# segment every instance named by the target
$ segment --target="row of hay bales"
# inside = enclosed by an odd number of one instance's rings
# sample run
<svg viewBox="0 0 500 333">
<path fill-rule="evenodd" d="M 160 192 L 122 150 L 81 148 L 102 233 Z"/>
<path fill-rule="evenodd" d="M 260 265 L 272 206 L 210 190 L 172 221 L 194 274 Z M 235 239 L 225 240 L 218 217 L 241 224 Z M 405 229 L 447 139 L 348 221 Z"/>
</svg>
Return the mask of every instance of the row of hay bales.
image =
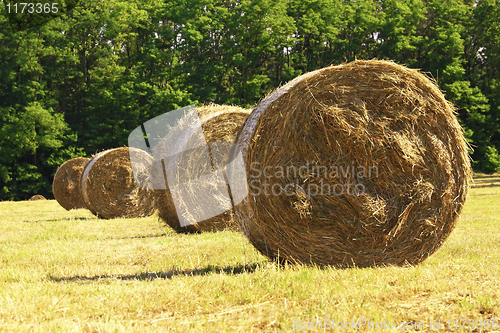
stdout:
<svg viewBox="0 0 500 333">
<path fill-rule="evenodd" d="M 172 198 L 169 190 L 151 190 L 149 178 L 153 174 L 162 177 L 164 172 L 150 169 L 161 164 L 154 164 L 154 157 L 141 149 L 122 147 L 104 151 L 95 155 L 90 159 L 82 157 L 74 158 L 63 163 L 58 169 L 54 177 L 52 189 L 55 198 L 61 206 L 68 210 L 72 209 L 85 208 L 89 210 L 95 215 L 103 219 L 120 218 L 147 217 L 158 211 L 159 217 L 177 232 L 186 233 L 209 231 L 218 231 L 237 228 L 230 202 L 220 203 L 228 207 L 228 211 L 220 215 L 185 227 L 181 227 Z M 250 111 L 236 106 L 210 104 L 197 108 L 205 140 L 209 142 L 222 142 L 233 143 L 240 128 Z M 191 176 L 203 175 L 211 170 L 213 165 L 199 165 L 196 161 L 199 157 L 194 155 L 181 155 L 180 158 L 191 158 L 195 161 L 172 161 L 174 163 L 179 162 L 187 165 Z M 229 150 L 223 151 L 219 145 L 217 149 L 211 149 L 209 158 L 222 164 L 229 158 Z M 157 144 L 154 155 L 158 158 L 164 158 L 163 150 L 171 137 L 165 137 Z M 180 140 L 175 144 L 187 147 L 199 132 L 195 133 Z M 134 175 L 130 157 L 131 153 L 135 154 L 134 160 L 137 175 Z M 135 180 L 142 178 L 142 184 L 138 184 Z"/>
<path fill-rule="evenodd" d="M 206 106 L 198 109 L 207 141 L 234 142 L 236 149 L 224 153 L 232 161 L 238 153 L 243 156 L 247 181 L 253 181 L 252 188 L 265 184 L 268 189 L 287 189 L 287 195 L 271 195 L 262 188 L 222 215 L 181 228 L 169 189 L 149 191 L 130 190 L 125 161 L 120 161 L 105 152 L 88 161 L 75 162 L 83 176 L 80 184 L 78 171 L 73 179 L 74 186 L 82 185 L 82 201 L 74 200 L 71 204 L 86 206 L 102 217 L 113 217 L 114 211 L 106 194 L 114 179 L 125 190 L 117 196 L 147 196 L 159 213 L 160 218 L 178 232 L 201 232 L 232 228 L 241 230 L 258 251 L 270 258 L 293 262 L 341 267 L 419 264 L 438 249 L 453 229 L 464 205 L 471 174 L 467 145 L 452 106 L 433 82 L 420 72 L 388 61 L 372 60 L 327 67 L 300 76 L 266 96 L 249 115 L 248 110 L 225 106 Z M 316 196 L 317 190 L 348 183 L 358 185 L 364 190 L 354 193 L 327 192 Z M 264 172 L 255 173 L 255 166 L 269 170 L 296 170 L 302 168 L 303 173 L 271 177 Z M 195 163 L 186 163 L 195 169 L 184 171 L 195 175 L 206 173 Z M 325 167 L 351 171 L 328 174 L 319 172 Z M 178 140 L 179 146 L 188 145 L 189 136 Z M 96 181 L 106 171 L 109 182 Z M 102 166 L 93 177 L 92 168 L 102 162 Z M 161 141 L 154 154 L 162 157 Z M 73 176 L 68 174 L 61 177 L 70 183 Z M 366 170 L 376 170 L 376 175 L 366 175 Z M 106 206 L 106 215 L 101 210 L 98 204 Z M 71 205 L 57 199 L 66 208 Z M 135 205 L 132 199 L 127 205 Z M 317 189 L 312 196 L 311 188 Z"/>
<path fill-rule="evenodd" d="M 104 151 L 94 156 L 90 159 L 82 157 L 74 158 L 62 164 L 55 173 L 52 187 L 54 196 L 58 203 L 67 210 L 81 208 L 89 209 L 95 215 L 101 218 L 108 219 L 121 217 L 125 218 L 150 216 L 155 212 L 154 199 L 149 191 L 139 186 L 135 183 L 129 156 L 129 150 L 134 148 L 122 147 Z M 147 171 L 153 158 L 145 152 L 137 150 L 141 157 L 141 166 Z"/>
<path fill-rule="evenodd" d="M 162 170 L 157 170 L 163 165 L 158 161 L 166 157 L 167 143 L 171 140 L 176 140 L 175 146 L 181 151 L 187 151 L 189 147 L 193 147 L 199 142 L 206 142 L 209 148 L 205 150 L 195 150 L 191 153 L 177 155 L 168 162 L 172 170 L 176 170 L 175 178 L 196 179 L 226 165 L 229 159 L 230 145 L 214 145 L 214 143 L 234 143 L 241 127 L 250 113 L 250 110 L 235 106 L 210 104 L 196 108 L 201 124 L 202 131 L 194 131 L 185 136 L 179 135 L 174 131 L 164 138 L 155 146 L 154 155 L 155 162 L 151 171 L 151 177 L 164 177 Z M 191 233 L 213 231 L 221 231 L 227 229 L 238 230 L 238 225 L 235 219 L 231 201 L 227 197 L 219 196 L 213 197 L 213 193 L 220 193 L 225 189 L 230 190 L 225 183 L 213 183 L 207 183 L 204 189 L 196 189 L 198 193 L 202 192 L 203 196 L 196 196 L 200 209 L 208 202 L 221 208 L 224 213 L 208 219 L 182 227 L 179 221 L 178 215 L 170 190 L 154 190 L 155 202 L 160 218 L 177 232 L 182 233 Z M 153 178 L 153 184 L 160 181 Z M 189 194 L 193 196 L 192 191 L 188 188 Z M 179 126 L 185 131 L 186 126 Z M 209 156 L 200 156 L 207 153 Z"/>
</svg>

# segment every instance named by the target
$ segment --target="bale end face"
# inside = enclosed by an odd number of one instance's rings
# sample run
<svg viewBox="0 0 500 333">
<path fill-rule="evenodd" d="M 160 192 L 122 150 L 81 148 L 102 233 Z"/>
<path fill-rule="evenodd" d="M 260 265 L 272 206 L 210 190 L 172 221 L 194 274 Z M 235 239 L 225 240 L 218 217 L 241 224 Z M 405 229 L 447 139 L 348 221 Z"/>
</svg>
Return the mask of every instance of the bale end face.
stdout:
<svg viewBox="0 0 500 333">
<path fill-rule="evenodd" d="M 101 218 L 107 219 L 116 218 L 123 218 L 146 217 L 151 215 L 155 212 L 154 199 L 151 190 L 147 189 L 147 184 L 137 184 L 131 163 L 130 154 L 134 153 L 134 168 L 138 168 L 138 180 L 144 179 L 147 182 L 149 172 L 153 159 L 148 153 L 138 149 L 125 147 L 121 147 L 104 151 L 96 155 L 92 159 L 86 166 L 81 178 L 81 184 L 82 196 L 87 207 L 93 214 Z"/>
<path fill-rule="evenodd" d="M 54 176 L 52 187 L 54 197 L 61 206 L 67 210 L 82 208 L 87 208 L 81 194 L 80 182 L 81 176 L 85 167 L 90 160 L 90 159 L 82 157 L 78 157 L 69 160 L 62 164 L 57 170 Z"/>
</svg>

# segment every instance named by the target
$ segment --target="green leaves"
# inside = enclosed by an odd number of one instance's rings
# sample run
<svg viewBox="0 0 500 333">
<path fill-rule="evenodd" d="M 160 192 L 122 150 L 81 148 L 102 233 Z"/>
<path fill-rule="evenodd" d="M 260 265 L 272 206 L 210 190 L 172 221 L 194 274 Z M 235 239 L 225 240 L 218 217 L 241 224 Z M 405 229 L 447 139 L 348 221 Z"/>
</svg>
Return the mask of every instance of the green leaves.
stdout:
<svg viewBox="0 0 500 333">
<path fill-rule="evenodd" d="M 60 114 L 52 114 L 51 110 L 47 110 L 43 108 L 37 103 L 33 103 L 26 107 L 24 111 L 18 112 L 13 108 L 3 108 L 3 119 L 0 130 L 0 149 L 7 159 L 7 161 L 13 161 L 13 158 L 29 154 L 35 153 L 38 148 L 46 148 L 51 149 L 60 148 L 62 144 L 61 138 L 68 127 Z"/>
<path fill-rule="evenodd" d="M 474 149 L 473 156 L 478 169 L 494 170 L 495 152 L 500 150 L 500 8 L 498 0 L 463 1 L 459 0 L 359 0 L 355 1 L 333 0 L 207 0 L 97 0 L 78 2 L 71 0 L 60 3 L 67 9 L 43 24 L 35 20 L 18 19 L 20 25 L 12 27 L 6 0 L 0 7 L 0 180 L 0 199 L 26 197 L 28 189 L 44 191 L 43 195 L 50 196 L 50 181 L 57 166 L 67 158 L 124 145 L 130 131 L 149 119 L 168 111 L 194 103 L 225 103 L 251 107 L 271 90 L 302 73 L 326 66 L 356 59 L 384 58 L 429 72 L 456 107 L 467 137 Z"/>
<path fill-rule="evenodd" d="M 35 152 L 38 147 L 55 149 L 62 147 L 62 142 L 60 139 L 67 127 L 61 114 L 52 114 L 51 111 L 44 109 L 37 103 L 31 103 L 26 109 L 18 125 L 20 129 L 24 129 L 26 131 L 19 136 L 19 131 L 15 133 L 20 137 L 22 137 L 25 143 L 25 149 L 30 152 Z"/>
<path fill-rule="evenodd" d="M 455 81 L 450 84 L 445 85 L 447 94 L 446 95 L 447 99 L 456 105 L 458 109 L 460 119 L 466 131 L 467 137 L 469 141 L 475 148 L 472 156 L 474 160 L 482 160 L 485 153 L 486 144 L 490 142 L 492 135 L 494 131 L 491 127 L 490 105 L 488 100 L 477 87 L 471 87 L 469 81 Z M 475 165 L 478 167 L 481 165 Z"/>
<path fill-rule="evenodd" d="M 30 192 L 30 189 L 43 189 L 51 183 L 42 173 L 44 167 L 53 167 L 54 153 L 62 147 L 65 133 L 68 128 L 62 116 L 54 113 L 52 109 L 45 109 L 38 103 L 34 102 L 26 107 L 16 107 L 2 108 L 2 118 L 0 122 L 0 153 L 3 157 L 0 168 L 0 179 L 3 185 L 0 189 L 0 197 L 14 199 L 23 198 L 22 192 L 28 197 L 31 193 L 41 193 L 39 192 Z M 49 156 L 53 160 L 45 160 Z M 25 187 L 19 185 L 26 182 Z"/>
<path fill-rule="evenodd" d="M 487 146 L 483 163 L 483 168 L 486 172 L 493 173 L 500 171 L 500 155 L 495 147 Z"/>
</svg>

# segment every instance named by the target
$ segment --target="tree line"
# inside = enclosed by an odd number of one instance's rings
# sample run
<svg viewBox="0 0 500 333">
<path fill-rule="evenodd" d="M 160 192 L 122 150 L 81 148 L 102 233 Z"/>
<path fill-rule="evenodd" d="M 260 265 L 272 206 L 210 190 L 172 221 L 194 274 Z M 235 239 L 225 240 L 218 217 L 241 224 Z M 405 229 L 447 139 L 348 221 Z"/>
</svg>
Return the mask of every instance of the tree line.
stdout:
<svg viewBox="0 0 500 333">
<path fill-rule="evenodd" d="M 472 149 L 473 166 L 477 171 L 495 172 L 500 169 L 500 2 L 495 0 L 146 0 L 88 0 L 75 3 L 73 9 L 42 25 L 19 31 L 11 27 L 5 6 L 0 4 L 0 200 L 20 200 L 37 193 L 51 198 L 51 182 L 57 167 L 67 159 L 78 156 L 88 156 L 101 150 L 126 145 L 130 131 L 151 118 L 180 107 L 211 102 L 251 107 L 270 91 L 300 74 L 329 65 L 360 59 L 390 59 L 413 68 L 419 68 L 434 78 L 447 97 L 457 108 L 458 116 Z"/>
</svg>

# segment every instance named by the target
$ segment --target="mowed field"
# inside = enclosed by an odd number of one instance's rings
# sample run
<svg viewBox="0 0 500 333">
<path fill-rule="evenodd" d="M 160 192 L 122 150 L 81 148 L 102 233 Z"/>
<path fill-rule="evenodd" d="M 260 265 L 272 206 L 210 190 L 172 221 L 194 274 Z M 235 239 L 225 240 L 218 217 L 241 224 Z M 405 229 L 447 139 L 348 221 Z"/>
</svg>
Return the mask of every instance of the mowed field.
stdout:
<svg viewBox="0 0 500 333">
<path fill-rule="evenodd" d="M 443 246 L 430 258 L 416 267 L 394 267 L 359 269 L 340 269 L 299 266 L 279 266 L 257 253 L 242 235 L 235 232 L 210 233 L 195 235 L 178 235 L 161 224 L 156 216 L 140 219 L 99 220 L 86 210 L 66 211 L 54 201 L 0 202 L 0 332 L 245 332 L 277 332 L 300 331 L 353 331 L 429 331 L 432 322 L 436 331 L 500 331 L 500 176 L 478 175 L 470 192 L 462 218 Z M 346 322 L 358 324 L 355 328 L 344 329 Z M 334 321 L 343 323 L 341 329 L 331 327 Z M 392 330 L 389 323 L 393 323 L 403 330 Z"/>
</svg>

